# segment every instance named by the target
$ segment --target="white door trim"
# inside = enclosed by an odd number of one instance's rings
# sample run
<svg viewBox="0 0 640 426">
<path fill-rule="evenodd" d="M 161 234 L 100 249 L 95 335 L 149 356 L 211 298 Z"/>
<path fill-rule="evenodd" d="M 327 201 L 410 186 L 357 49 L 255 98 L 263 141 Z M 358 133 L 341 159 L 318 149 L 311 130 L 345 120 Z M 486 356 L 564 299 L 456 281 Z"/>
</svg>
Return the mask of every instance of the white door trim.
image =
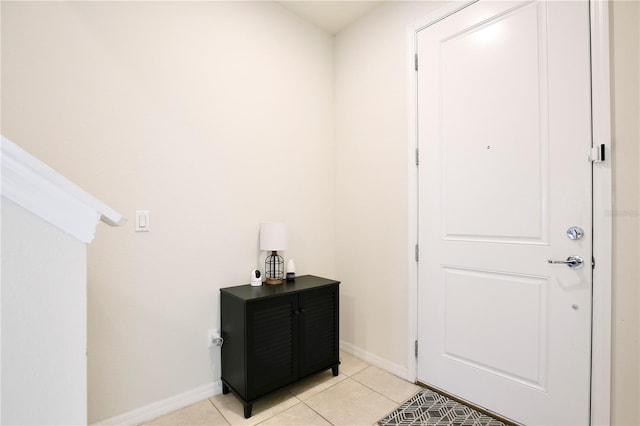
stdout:
<svg viewBox="0 0 640 426">
<path fill-rule="evenodd" d="M 415 344 L 418 334 L 417 326 L 418 316 L 418 265 L 415 255 L 418 239 L 418 182 L 417 149 L 418 145 L 417 132 L 417 74 L 415 70 L 415 57 L 417 50 L 417 33 L 422 29 L 437 22 L 458 11 L 480 0 L 468 0 L 463 2 L 453 1 L 425 17 L 418 20 L 407 27 L 407 61 L 408 103 L 408 189 L 408 231 L 409 241 L 408 276 L 409 280 L 408 291 L 409 322 L 408 327 L 409 333 L 407 369 L 408 375 L 406 379 L 413 382 L 417 381 L 417 360 L 415 354 Z"/>
<path fill-rule="evenodd" d="M 609 7 L 607 1 L 590 0 L 591 29 L 593 142 L 605 145 L 605 162 L 593 164 L 593 252 L 596 264 L 593 274 L 592 349 L 591 414 L 591 425 L 609 425 L 611 405 L 611 325 L 612 237 L 612 190 L 609 44 Z M 408 299 L 409 303 L 408 379 L 412 381 L 417 380 L 417 365 L 414 348 L 417 337 L 418 305 L 418 270 L 414 252 L 418 239 L 418 168 L 416 164 L 417 132 L 417 77 L 414 66 L 417 33 L 422 29 L 468 6 L 478 0 L 461 3 L 452 2 L 433 13 L 411 24 L 407 29 L 408 130 L 408 146 L 409 230 L 409 257 L 408 261 L 409 289 Z"/>
<path fill-rule="evenodd" d="M 612 188 L 611 149 L 610 66 L 609 57 L 609 2 L 600 0 L 591 0 L 590 5 L 591 27 L 592 84 L 592 130 L 594 144 L 605 144 L 605 162 L 593 164 L 593 251 L 596 264 L 593 275 L 592 354 L 591 415 L 591 425 L 610 425 L 611 398 L 611 371 L 612 265 Z"/>
</svg>

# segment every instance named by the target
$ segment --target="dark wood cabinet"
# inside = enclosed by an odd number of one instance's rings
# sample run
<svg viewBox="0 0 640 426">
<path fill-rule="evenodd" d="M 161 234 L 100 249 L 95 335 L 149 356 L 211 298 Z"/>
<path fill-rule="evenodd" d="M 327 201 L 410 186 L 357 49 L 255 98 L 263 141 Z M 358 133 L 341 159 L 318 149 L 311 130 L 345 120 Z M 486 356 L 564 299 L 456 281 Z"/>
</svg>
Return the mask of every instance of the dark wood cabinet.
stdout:
<svg viewBox="0 0 640 426">
<path fill-rule="evenodd" d="M 331 368 L 334 376 L 338 376 L 339 351 L 339 281 L 307 275 L 279 285 L 263 285 L 259 287 L 245 285 L 221 289 L 221 331 L 224 341 L 221 352 L 223 393 L 233 392 L 243 401 L 245 418 L 250 418 L 253 401 L 311 374 Z"/>
</svg>

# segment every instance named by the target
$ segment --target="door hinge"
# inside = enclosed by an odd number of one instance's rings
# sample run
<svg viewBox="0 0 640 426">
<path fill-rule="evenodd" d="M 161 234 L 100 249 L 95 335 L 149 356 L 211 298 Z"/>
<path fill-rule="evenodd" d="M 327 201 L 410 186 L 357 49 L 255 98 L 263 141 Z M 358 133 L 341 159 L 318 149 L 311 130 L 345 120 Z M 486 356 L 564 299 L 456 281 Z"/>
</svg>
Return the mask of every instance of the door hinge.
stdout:
<svg viewBox="0 0 640 426">
<path fill-rule="evenodd" d="M 592 257 L 592 263 L 591 261 L 592 267 L 592 269 L 595 269 L 595 259 L 596 258 Z"/>
<path fill-rule="evenodd" d="M 420 149 L 416 148 L 415 153 L 415 162 L 416 166 L 419 166 L 419 150 Z"/>
<path fill-rule="evenodd" d="M 414 55 L 414 67 L 415 71 L 418 71 L 418 55 L 416 52 Z"/>
<path fill-rule="evenodd" d="M 417 243 L 415 246 L 415 259 L 417 263 L 419 260 L 419 246 Z"/>
<path fill-rule="evenodd" d="M 590 155 L 590 161 L 595 162 L 604 162 L 605 160 L 605 144 L 600 144 L 593 147 L 592 147 Z"/>
<path fill-rule="evenodd" d="M 414 350 L 415 356 L 417 359 L 418 355 L 418 340 L 415 340 L 414 345 Z"/>
</svg>

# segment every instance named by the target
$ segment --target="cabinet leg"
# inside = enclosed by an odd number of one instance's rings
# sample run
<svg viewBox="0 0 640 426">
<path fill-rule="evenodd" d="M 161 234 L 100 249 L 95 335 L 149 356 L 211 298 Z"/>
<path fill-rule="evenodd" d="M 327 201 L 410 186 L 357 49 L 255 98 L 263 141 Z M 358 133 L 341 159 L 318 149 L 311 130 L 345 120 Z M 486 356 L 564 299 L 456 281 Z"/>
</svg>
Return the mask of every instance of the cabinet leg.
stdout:
<svg viewBox="0 0 640 426">
<path fill-rule="evenodd" d="M 331 367 L 333 376 L 338 376 L 339 372 L 338 370 L 339 364 L 335 364 L 335 365 Z"/>
<path fill-rule="evenodd" d="M 244 417 L 248 419 L 249 418 L 251 417 L 252 407 L 252 403 L 245 403 L 244 406 Z"/>
<path fill-rule="evenodd" d="M 223 381 L 222 386 L 222 393 L 224 394 L 228 394 L 230 391 L 230 389 Z"/>
</svg>

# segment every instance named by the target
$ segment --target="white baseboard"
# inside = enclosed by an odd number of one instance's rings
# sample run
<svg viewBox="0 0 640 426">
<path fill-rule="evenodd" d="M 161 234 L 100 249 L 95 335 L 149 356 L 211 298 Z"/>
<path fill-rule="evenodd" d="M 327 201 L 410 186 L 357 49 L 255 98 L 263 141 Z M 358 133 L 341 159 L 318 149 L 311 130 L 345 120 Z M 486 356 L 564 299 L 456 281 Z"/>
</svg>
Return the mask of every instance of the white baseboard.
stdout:
<svg viewBox="0 0 640 426">
<path fill-rule="evenodd" d="M 219 380 L 182 393 L 132 410 L 114 417 L 93 423 L 94 426 L 108 426 L 112 425 L 127 426 L 131 426 L 138 425 L 163 415 L 203 400 L 215 395 L 222 393 L 222 382 Z M 340 348 L 345 351 L 367 362 L 406 380 L 413 381 L 409 376 L 407 367 L 396 364 L 345 341 L 340 341 Z"/>
<path fill-rule="evenodd" d="M 132 426 L 137 425 L 203 400 L 222 392 L 222 385 L 220 380 L 216 381 L 168 398 L 143 406 L 111 418 L 94 423 L 95 426 L 109 425 Z"/>
<path fill-rule="evenodd" d="M 342 340 L 340 342 L 340 349 L 341 349 L 348 353 L 388 372 L 406 380 L 413 382 L 413 378 L 410 377 L 408 368 L 385 359 L 352 344 Z"/>
</svg>

